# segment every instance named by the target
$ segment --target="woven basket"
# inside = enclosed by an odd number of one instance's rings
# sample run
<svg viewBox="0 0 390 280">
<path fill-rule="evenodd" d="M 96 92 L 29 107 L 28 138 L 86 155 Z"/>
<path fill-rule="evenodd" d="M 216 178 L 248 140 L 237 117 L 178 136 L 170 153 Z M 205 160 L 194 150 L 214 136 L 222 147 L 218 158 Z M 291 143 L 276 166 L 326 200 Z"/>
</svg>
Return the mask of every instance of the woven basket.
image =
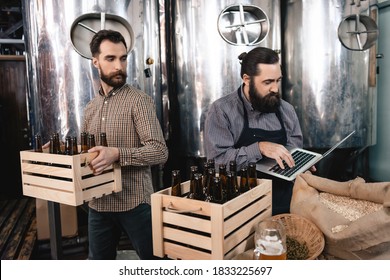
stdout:
<svg viewBox="0 0 390 280">
<path fill-rule="evenodd" d="M 286 231 L 286 235 L 296 240 L 302 244 L 306 243 L 309 251 L 309 255 L 307 259 L 310 260 L 316 259 L 321 253 L 323 251 L 325 244 L 325 240 L 323 234 L 314 223 L 307 219 L 303 217 L 296 214 L 280 214 L 272 217 L 273 220 L 277 220 L 283 223 L 285 227 Z"/>
</svg>

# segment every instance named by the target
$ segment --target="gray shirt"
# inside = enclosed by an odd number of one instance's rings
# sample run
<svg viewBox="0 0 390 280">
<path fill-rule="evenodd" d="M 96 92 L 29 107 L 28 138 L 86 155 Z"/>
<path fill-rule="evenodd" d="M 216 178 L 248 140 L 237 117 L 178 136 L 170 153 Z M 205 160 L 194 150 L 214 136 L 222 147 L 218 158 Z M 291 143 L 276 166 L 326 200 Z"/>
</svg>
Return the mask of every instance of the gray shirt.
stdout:
<svg viewBox="0 0 390 280">
<path fill-rule="evenodd" d="M 244 112 L 243 105 L 236 91 L 232 93 L 222 97 L 212 103 L 208 111 L 205 123 L 204 134 L 205 151 L 208 159 L 214 158 L 217 164 L 222 163 L 228 164 L 230 160 L 235 160 L 238 168 L 247 165 L 249 162 L 256 161 L 262 158 L 257 141 L 249 146 L 244 146 L 237 149 L 234 147 L 238 140 L 244 127 Z M 293 106 L 285 101 L 281 100 L 280 112 L 285 127 L 287 139 L 287 146 L 292 147 L 303 147 L 303 138 L 302 133 L 297 115 Z M 271 131 L 281 129 L 281 125 L 275 113 L 262 113 L 253 109 L 250 102 L 246 98 L 243 93 L 241 87 L 240 91 L 248 115 L 249 127 L 254 128 L 258 128 Z"/>
</svg>

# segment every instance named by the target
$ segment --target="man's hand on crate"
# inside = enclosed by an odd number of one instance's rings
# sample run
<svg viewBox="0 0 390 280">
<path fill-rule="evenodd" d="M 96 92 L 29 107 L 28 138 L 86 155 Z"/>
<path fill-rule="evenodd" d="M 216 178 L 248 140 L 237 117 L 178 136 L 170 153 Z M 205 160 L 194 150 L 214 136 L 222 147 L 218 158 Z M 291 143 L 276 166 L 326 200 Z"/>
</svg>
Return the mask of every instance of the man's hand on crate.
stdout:
<svg viewBox="0 0 390 280">
<path fill-rule="evenodd" d="M 89 162 L 89 166 L 93 171 L 93 175 L 97 175 L 101 174 L 104 170 L 105 169 L 110 166 L 115 162 L 119 160 L 119 149 L 114 147 L 113 147 L 96 146 L 88 150 L 89 153 L 97 152 L 98 156 L 93 159 L 93 160 Z"/>
</svg>

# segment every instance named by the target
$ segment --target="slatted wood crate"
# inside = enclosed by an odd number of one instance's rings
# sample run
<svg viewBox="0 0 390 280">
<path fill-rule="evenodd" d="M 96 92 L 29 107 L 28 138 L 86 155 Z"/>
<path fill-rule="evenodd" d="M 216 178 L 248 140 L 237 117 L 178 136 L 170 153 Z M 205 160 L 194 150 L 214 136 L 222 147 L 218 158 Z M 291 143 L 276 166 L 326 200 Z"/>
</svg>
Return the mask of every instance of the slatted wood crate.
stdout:
<svg viewBox="0 0 390 280">
<path fill-rule="evenodd" d="M 48 154 L 46 148 L 43 153 L 37 153 L 33 151 L 20 151 L 21 164 L 23 195 L 74 206 L 80 205 L 87 201 L 117 192 L 122 191 L 121 178 L 121 167 L 115 164 L 108 168 L 100 175 L 93 175 L 92 171 L 87 164 L 98 155 L 95 153 L 89 153 L 73 155 Z"/>
<path fill-rule="evenodd" d="M 258 179 L 258 186 L 223 204 L 212 203 L 180 197 L 170 196 L 170 187 L 152 194 L 152 218 L 154 255 L 160 257 L 167 257 L 173 259 L 201 260 L 214 259 L 229 259 L 249 249 L 254 247 L 254 237 L 255 225 L 272 214 L 272 185 L 271 180 Z M 181 185 L 184 194 L 189 192 L 189 180 Z"/>
</svg>

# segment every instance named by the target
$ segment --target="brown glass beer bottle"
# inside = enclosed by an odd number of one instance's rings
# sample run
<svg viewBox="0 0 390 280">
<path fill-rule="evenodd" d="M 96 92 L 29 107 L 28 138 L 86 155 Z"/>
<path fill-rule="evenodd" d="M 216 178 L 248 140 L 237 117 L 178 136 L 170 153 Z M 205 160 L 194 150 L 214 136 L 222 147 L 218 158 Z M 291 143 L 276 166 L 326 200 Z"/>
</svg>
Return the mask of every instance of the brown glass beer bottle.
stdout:
<svg viewBox="0 0 390 280">
<path fill-rule="evenodd" d="M 88 136 L 87 132 L 81 132 L 80 137 L 81 150 L 80 153 L 87 153 L 88 151 Z"/>
<path fill-rule="evenodd" d="M 219 167 L 219 175 L 221 188 L 222 194 L 221 203 L 223 203 L 227 201 L 227 175 L 226 164 L 220 164 Z"/>
<path fill-rule="evenodd" d="M 66 155 L 71 155 L 72 151 L 72 147 L 71 138 L 70 136 L 66 136 L 65 140 L 65 144 L 64 153 Z"/>
<path fill-rule="evenodd" d="M 56 142 L 54 134 L 50 136 L 49 141 L 49 153 L 52 154 L 57 154 L 57 149 Z"/>
<path fill-rule="evenodd" d="M 228 201 L 236 197 L 237 196 L 236 183 L 236 178 L 234 177 L 235 175 L 230 171 L 228 171 L 227 174 L 227 201 Z"/>
<path fill-rule="evenodd" d="M 257 185 L 257 176 L 256 163 L 254 162 L 250 162 L 248 165 L 248 188 L 251 189 L 255 188 Z"/>
<path fill-rule="evenodd" d="M 88 140 L 87 142 L 88 150 L 96 146 L 95 138 L 94 134 L 88 134 Z"/>
<path fill-rule="evenodd" d="M 239 186 L 237 178 L 237 165 L 235 160 L 233 160 L 229 162 L 229 170 L 234 178 L 234 183 L 235 195 L 236 197 L 239 193 Z"/>
<path fill-rule="evenodd" d="M 103 146 L 108 147 L 107 139 L 106 137 L 106 133 L 104 132 L 103 131 L 100 135 L 100 145 Z"/>
<path fill-rule="evenodd" d="M 203 190 L 205 190 L 208 182 L 208 172 L 209 166 L 207 161 L 206 161 L 204 162 L 203 163 L 203 177 L 202 175 L 203 179 L 201 180 L 203 180 L 202 184 L 203 188 Z M 205 191 L 202 192 L 205 194 Z"/>
<path fill-rule="evenodd" d="M 172 170 L 171 174 L 172 174 L 171 192 L 171 195 L 174 196 L 181 196 L 181 181 L 180 170 Z"/>
<path fill-rule="evenodd" d="M 71 155 L 77 155 L 78 153 L 77 137 L 76 136 L 72 136 L 71 138 L 71 142 L 72 148 Z"/>
<path fill-rule="evenodd" d="M 38 152 L 42 153 L 43 152 L 42 145 L 42 139 L 40 134 L 36 134 L 34 140 L 35 138 L 34 147 L 34 152 Z"/>
<path fill-rule="evenodd" d="M 203 186 L 203 176 L 201 173 L 197 173 L 195 174 L 194 175 L 194 188 L 195 190 L 194 199 L 198 200 L 202 200 L 202 202 L 205 198 L 204 199 Z"/>
<path fill-rule="evenodd" d="M 240 194 L 241 194 L 249 190 L 248 181 L 248 172 L 247 167 L 242 167 L 240 170 L 240 183 L 239 190 Z"/>
<path fill-rule="evenodd" d="M 61 147 L 59 136 L 59 133 L 55 133 L 53 134 L 54 146 L 55 146 L 54 149 L 54 153 L 59 154 L 63 154 Z"/>
<path fill-rule="evenodd" d="M 220 177 L 216 177 L 216 175 L 213 179 L 212 186 L 213 197 L 212 202 L 218 203 L 221 204 L 223 203 L 223 196 L 221 182 Z"/>
<path fill-rule="evenodd" d="M 204 201 L 208 202 L 212 202 L 214 200 L 213 197 L 213 188 L 215 173 L 215 169 L 213 168 L 209 168 L 208 171 L 208 175 L 206 185 L 204 189 L 204 193 L 205 199 Z"/>
<path fill-rule="evenodd" d="M 196 166 L 191 166 L 190 169 L 190 188 L 189 192 L 187 196 L 187 198 L 194 199 L 195 195 L 195 176 L 194 176 L 198 171 L 198 167 Z"/>
</svg>

